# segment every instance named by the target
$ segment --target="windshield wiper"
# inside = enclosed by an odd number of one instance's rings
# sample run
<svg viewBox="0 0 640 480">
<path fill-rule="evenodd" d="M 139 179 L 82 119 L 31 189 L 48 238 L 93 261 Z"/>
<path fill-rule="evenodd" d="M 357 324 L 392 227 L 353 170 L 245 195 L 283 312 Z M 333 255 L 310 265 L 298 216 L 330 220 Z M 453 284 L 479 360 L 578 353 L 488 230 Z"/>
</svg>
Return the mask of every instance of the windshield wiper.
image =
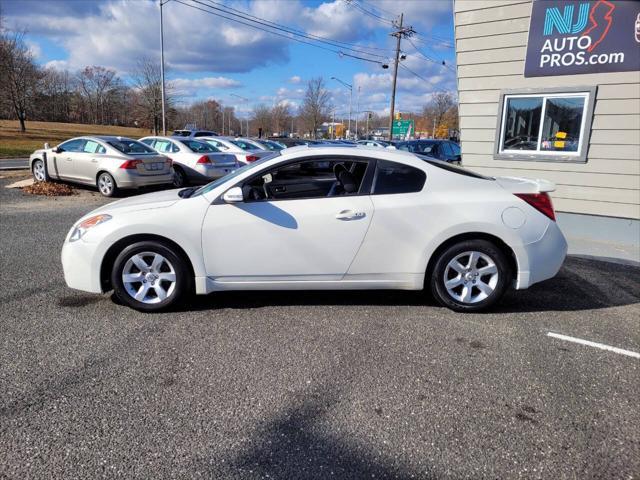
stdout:
<svg viewBox="0 0 640 480">
<path fill-rule="evenodd" d="M 188 198 L 194 193 L 197 188 L 198 187 L 188 187 L 179 191 L 178 194 L 181 198 Z"/>
</svg>

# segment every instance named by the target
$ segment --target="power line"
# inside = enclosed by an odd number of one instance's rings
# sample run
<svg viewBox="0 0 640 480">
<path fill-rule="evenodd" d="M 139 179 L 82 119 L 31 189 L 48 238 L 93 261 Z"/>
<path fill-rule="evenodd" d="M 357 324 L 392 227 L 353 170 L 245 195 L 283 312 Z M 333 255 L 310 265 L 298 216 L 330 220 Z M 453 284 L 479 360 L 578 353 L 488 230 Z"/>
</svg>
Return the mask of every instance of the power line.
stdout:
<svg viewBox="0 0 640 480">
<path fill-rule="evenodd" d="M 369 52 L 360 47 L 358 48 L 353 48 L 345 45 L 356 45 L 336 41 L 323 37 L 311 34 L 298 30 L 260 18 L 240 10 L 233 8 L 212 0 L 206 0 L 207 3 L 197 0 L 191 0 L 194 2 L 212 9 L 222 12 L 226 14 L 235 16 L 247 21 L 256 23 L 263 26 L 294 35 L 313 41 L 330 45 L 334 47 L 340 48 L 364 55 L 381 58 L 387 58 L 383 55 Z"/>
<path fill-rule="evenodd" d="M 193 8 L 209 14 L 235 22 L 259 30 L 290 40 L 294 41 L 338 54 L 340 56 L 345 56 L 356 59 L 382 65 L 381 61 L 350 54 L 342 51 L 329 48 L 297 38 L 290 32 L 288 36 L 281 33 L 263 28 L 253 24 L 217 13 L 213 11 L 179 0 L 173 0 L 176 2 L 191 8 Z M 191 0 L 207 7 L 214 8 L 209 5 L 203 3 L 196 0 Z M 367 54 L 366 52 L 362 52 L 363 54 Z"/>
<path fill-rule="evenodd" d="M 325 40 L 337 44 L 341 44 L 343 45 L 357 47 L 362 50 L 392 51 L 390 49 L 370 46 L 365 46 L 333 39 L 313 34 L 281 24 L 255 16 L 245 11 L 234 8 L 214 0 L 205 0 L 209 3 L 213 3 L 218 5 L 223 8 L 260 21 L 265 22 L 274 26 L 282 28 L 303 36 L 312 37 L 319 40 Z"/>
<path fill-rule="evenodd" d="M 393 20 L 386 18 L 366 9 L 357 2 L 357 0 L 345 0 L 345 2 L 358 10 L 363 13 L 369 16 L 385 23 L 393 26 Z"/>
<path fill-rule="evenodd" d="M 416 52 L 420 55 L 427 60 L 432 62 L 441 64 L 451 71 L 455 73 L 455 69 L 446 63 L 444 59 L 434 59 L 430 57 L 429 57 L 425 54 L 415 45 L 411 39 L 408 39 L 409 43 L 414 47 Z"/>
</svg>

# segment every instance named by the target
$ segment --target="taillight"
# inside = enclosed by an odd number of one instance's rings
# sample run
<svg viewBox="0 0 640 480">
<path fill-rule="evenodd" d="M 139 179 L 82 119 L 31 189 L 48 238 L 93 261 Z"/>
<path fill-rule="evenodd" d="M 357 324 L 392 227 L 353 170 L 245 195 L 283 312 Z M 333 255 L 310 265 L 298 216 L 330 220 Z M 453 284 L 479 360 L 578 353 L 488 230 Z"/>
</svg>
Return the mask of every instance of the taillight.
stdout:
<svg viewBox="0 0 640 480">
<path fill-rule="evenodd" d="M 258 156 L 252 155 L 247 155 L 246 157 L 246 161 L 249 162 L 253 162 L 258 160 L 259 158 Z"/>
<path fill-rule="evenodd" d="M 168 167 L 172 167 L 173 163 L 173 160 L 172 159 L 167 157 L 166 160 L 165 160 Z"/>
<path fill-rule="evenodd" d="M 141 160 L 127 160 L 119 166 L 121 167 L 119 168 L 126 169 L 136 169 L 138 165 L 143 163 L 143 161 Z"/>
<path fill-rule="evenodd" d="M 211 162 L 209 158 L 205 155 L 203 155 L 197 160 L 197 164 L 210 164 Z"/>
<path fill-rule="evenodd" d="M 553 206 L 552 201 L 549 195 L 545 192 L 541 193 L 516 193 L 515 195 L 523 200 L 540 212 L 552 220 L 556 220 Z"/>
</svg>

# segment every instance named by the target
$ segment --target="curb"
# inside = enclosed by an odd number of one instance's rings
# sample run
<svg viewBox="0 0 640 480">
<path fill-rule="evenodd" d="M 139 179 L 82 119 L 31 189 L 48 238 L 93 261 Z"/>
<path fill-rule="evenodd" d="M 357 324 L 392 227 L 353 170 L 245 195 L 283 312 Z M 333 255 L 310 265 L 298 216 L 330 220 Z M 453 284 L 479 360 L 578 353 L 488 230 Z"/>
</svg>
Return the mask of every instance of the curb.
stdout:
<svg viewBox="0 0 640 480">
<path fill-rule="evenodd" d="M 29 166 L 27 165 L 25 166 L 18 166 L 4 167 L 0 167 L 0 171 L 4 171 L 23 170 L 29 170 Z"/>
</svg>

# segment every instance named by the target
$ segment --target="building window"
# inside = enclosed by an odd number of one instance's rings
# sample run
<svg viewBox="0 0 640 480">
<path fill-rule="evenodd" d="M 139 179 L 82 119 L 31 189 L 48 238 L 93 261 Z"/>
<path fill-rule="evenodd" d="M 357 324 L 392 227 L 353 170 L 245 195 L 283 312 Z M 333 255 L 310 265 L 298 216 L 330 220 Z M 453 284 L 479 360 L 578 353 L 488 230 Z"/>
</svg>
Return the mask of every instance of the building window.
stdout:
<svg viewBox="0 0 640 480">
<path fill-rule="evenodd" d="M 516 92 L 506 92 L 501 95 L 500 110 L 502 114 L 499 118 L 495 158 L 512 160 L 585 161 L 588 144 L 595 92 L 595 88 L 579 89 Z"/>
</svg>

